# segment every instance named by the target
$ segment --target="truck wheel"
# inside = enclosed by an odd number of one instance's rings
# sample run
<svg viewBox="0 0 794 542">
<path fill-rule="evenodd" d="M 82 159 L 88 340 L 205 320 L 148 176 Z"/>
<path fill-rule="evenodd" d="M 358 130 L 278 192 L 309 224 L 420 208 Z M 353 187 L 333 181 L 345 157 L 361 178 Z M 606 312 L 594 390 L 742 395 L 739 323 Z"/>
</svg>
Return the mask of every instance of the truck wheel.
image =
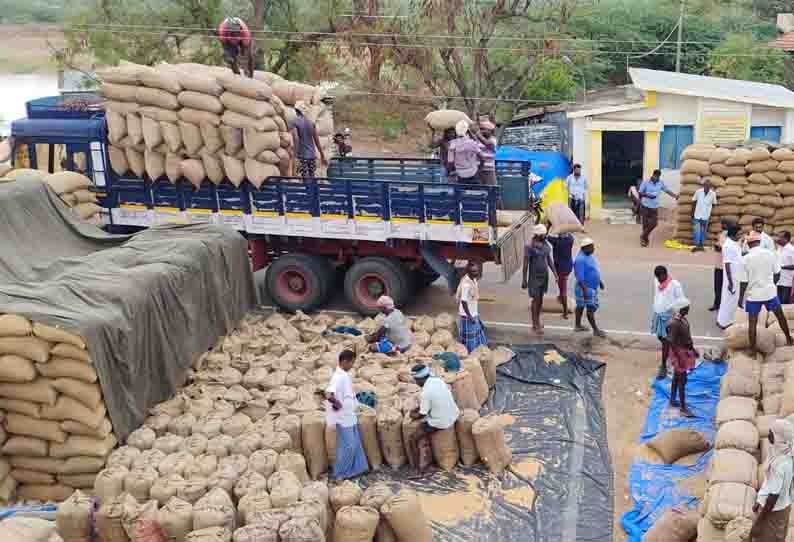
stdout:
<svg viewBox="0 0 794 542">
<path fill-rule="evenodd" d="M 265 280 L 268 293 L 275 304 L 289 312 L 303 311 L 308 312 L 316 309 L 326 302 L 330 293 L 330 283 L 332 276 L 330 265 L 324 257 L 302 254 L 288 254 L 279 258 L 268 266 Z"/>
<path fill-rule="evenodd" d="M 359 313 L 369 316 L 373 316 L 378 313 L 377 301 L 379 297 L 385 295 L 393 298 L 397 307 L 401 306 L 406 302 L 411 291 L 410 286 L 410 279 L 401 266 L 386 258 L 378 257 L 369 257 L 359 260 L 346 272 L 344 289 L 347 299 Z"/>
</svg>

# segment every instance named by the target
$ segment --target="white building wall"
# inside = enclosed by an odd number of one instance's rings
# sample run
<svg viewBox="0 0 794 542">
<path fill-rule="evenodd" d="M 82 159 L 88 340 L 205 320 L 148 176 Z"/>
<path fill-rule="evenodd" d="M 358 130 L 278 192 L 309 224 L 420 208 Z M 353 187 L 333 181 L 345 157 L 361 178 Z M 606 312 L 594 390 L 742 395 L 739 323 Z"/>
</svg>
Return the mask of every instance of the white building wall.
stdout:
<svg viewBox="0 0 794 542">
<path fill-rule="evenodd" d="M 659 117 L 663 125 L 695 125 L 698 117 L 698 98 L 694 97 L 665 94 L 657 94 L 657 108 Z"/>
<path fill-rule="evenodd" d="M 591 154 L 590 133 L 586 128 L 587 122 L 587 118 L 577 118 L 572 121 L 573 142 L 572 149 L 572 163 L 581 163 L 584 175 L 590 175 L 590 161 Z"/>
<path fill-rule="evenodd" d="M 784 127 L 786 123 L 786 110 L 777 108 L 769 108 L 752 105 L 751 120 L 751 126 L 777 126 Z"/>
</svg>

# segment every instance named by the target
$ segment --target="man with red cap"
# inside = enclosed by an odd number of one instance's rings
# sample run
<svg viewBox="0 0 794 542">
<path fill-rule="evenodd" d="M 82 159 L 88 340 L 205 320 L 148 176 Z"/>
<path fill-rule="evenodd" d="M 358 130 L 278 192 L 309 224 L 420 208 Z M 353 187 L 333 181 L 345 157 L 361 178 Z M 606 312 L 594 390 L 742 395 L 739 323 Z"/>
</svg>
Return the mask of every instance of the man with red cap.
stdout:
<svg viewBox="0 0 794 542">
<path fill-rule="evenodd" d="M 747 238 L 747 243 L 750 250 L 743 258 L 744 270 L 746 281 L 741 284 L 740 301 L 746 297 L 745 308 L 748 314 L 749 343 L 751 355 L 756 352 L 757 323 L 759 314 L 763 305 L 770 312 L 774 313 L 785 336 L 789 346 L 794 345 L 786 318 L 777 294 L 777 289 L 774 279 L 774 275 L 780 272 L 780 267 L 775 253 L 761 246 L 761 234 L 756 231 L 751 231 Z"/>
<path fill-rule="evenodd" d="M 235 74 L 240 75 L 240 61 L 242 58 L 244 68 L 248 77 L 253 77 L 254 65 L 253 43 L 250 31 L 245 23 L 239 17 L 227 17 L 218 27 L 217 34 L 223 47 L 224 53 L 224 59 Z"/>
</svg>

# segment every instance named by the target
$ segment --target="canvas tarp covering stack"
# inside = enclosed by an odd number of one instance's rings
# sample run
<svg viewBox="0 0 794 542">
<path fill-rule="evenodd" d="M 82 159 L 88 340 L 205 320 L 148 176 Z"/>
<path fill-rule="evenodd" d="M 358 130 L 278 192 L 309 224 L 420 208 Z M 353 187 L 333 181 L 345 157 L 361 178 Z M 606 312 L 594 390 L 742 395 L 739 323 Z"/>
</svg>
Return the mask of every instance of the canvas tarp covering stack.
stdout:
<svg viewBox="0 0 794 542">
<path fill-rule="evenodd" d="M 94 226 L 83 224 L 46 185 L 36 180 L 0 185 L 0 313 L 18 314 L 37 322 L 58 326 L 83 336 L 96 368 L 115 433 L 120 440 L 142 423 L 149 407 L 172 396 L 196 354 L 206 351 L 220 337 L 228 333 L 257 301 L 245 240 L 234 230 L 208 225 L 175 225 L 153 228 L 131 236 L 111 235 Z"/>
</svg>

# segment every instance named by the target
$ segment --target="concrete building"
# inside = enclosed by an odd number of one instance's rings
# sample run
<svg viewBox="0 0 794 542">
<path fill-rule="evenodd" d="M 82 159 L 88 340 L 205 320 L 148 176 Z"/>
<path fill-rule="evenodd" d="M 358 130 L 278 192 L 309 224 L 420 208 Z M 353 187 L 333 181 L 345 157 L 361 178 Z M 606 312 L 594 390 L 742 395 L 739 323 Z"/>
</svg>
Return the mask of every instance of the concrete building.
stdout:
<svg viewBox="0 0 794 542">
<path fill-rule="evenodd" d="M 663 171 L 662 178 L 676 191 L 680 180 L 679 172 L 681 151 L 692 142 L 739 143 L 752 139 L 786 143 L 794 142 L 794 93 L 782 86 L 645 69 L 631 68 L 629 72 L 632 84 L 589 94 L 585 102 L 567 110 L 572 137 L 572 160 L 581 165 L 590 182 L 592 217 L 601 217 L 603 208 L 614 202 L 624 202 L 628 187 L 639 179 L 647 179 L 656 168 Z M 671 208 L 675 203 L 666 196 L 663 205 Z"/>
</svg>

